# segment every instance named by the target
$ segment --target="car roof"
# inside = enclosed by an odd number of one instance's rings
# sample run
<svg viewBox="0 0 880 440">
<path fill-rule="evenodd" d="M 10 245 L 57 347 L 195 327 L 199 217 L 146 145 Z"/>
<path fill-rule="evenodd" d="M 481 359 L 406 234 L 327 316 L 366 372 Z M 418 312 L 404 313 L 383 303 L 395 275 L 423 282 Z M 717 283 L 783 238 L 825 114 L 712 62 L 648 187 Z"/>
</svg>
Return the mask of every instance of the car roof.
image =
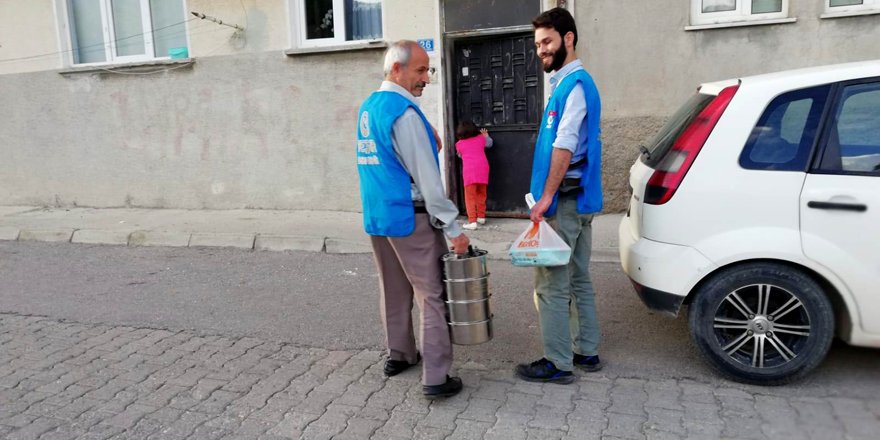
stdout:
<svg viewBox="0 0 880 440">
<path fill-rule="evenodd" d="M 700 85 L 700 93 L 716 95 L 725 88 L 736 84 L 755 85 L 771 85 L 775 83 L 784 84 L 785 89 L 791 89 L 852 79 L 880 76 L 880 60 L 871 60 L 858 62 L 820 66 L 788 70 L 739 78 L 705 83 Z"/>
</svg>

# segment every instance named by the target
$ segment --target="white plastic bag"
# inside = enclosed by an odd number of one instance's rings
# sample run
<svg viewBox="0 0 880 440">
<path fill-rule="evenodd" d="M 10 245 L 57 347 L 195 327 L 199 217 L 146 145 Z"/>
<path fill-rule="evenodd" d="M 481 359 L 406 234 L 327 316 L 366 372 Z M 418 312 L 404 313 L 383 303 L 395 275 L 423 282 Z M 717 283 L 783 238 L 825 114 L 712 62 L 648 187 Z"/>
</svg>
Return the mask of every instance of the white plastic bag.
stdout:
<svg viewBox="0 0 880 440">
<path fill-rule="evenodd" d="M 538 223 L 532 223 L 511 245 L 509 252 L 513 266 L 559 266 L 568 264 L 571 256 L 571 249 L 565 242 L 552 228 L 547 222 L 542 220 Z"/>
</svg>

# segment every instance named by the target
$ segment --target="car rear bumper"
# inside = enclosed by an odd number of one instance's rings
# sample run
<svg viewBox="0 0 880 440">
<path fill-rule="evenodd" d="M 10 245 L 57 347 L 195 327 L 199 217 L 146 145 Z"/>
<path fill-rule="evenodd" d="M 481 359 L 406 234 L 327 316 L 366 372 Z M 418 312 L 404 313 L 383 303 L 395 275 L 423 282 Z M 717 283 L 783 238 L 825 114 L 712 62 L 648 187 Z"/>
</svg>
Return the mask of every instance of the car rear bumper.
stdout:
<svg viewBox="0 0 880 440">
<path fill-rule="evenodd" d="M 641 300 L 649 309 L 674 316 L 678 316 L 681 307 L 685 298 L 686 297 L 658 290 L 641 285 L 631 279 L 632 284 Z"/>
<path fill-rule="evenodd" d="M 622 268 L 631 280 L 642 301 L 651 309 L 675 316 L 677 316 L 689 292 L 700 279 L 714 269 L 715 265 L 693 247 L 664 243 L 634 236 L 629 217 L 623 217 L 619 229 L 619 249 Z"/>
</svg>

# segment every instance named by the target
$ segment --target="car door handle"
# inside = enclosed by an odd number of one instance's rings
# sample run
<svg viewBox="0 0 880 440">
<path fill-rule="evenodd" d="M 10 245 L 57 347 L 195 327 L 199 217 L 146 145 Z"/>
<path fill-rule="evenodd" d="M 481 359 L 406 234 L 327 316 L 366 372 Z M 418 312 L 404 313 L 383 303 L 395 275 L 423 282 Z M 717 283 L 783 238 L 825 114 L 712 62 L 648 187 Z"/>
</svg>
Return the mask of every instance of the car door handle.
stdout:
<svg viewBox="0 0 880 440">
<path fill-rule="evenodd" d="M 823 202 L 817 201 L 809 201 L 807 204 L 808 207 L 816 209 L 831 210 L 839 210 L 857 212 L 863 212 L 867 211 L 867 205 L 863 204 L 851 203 Z"/>
</svg>

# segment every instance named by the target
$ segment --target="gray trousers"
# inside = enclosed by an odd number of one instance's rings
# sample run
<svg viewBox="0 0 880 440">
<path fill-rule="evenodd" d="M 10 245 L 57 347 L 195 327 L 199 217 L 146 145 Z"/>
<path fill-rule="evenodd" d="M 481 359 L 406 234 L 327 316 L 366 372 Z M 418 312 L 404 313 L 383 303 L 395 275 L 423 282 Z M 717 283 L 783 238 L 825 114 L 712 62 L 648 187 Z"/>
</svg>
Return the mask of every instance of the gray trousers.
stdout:
<svg viewBox="0 0 880 440">
<path fill-rule="evenodd" d="M 568 371 L 573 369 L 573 353 L 589 356 L 597 355 L 600 338 L 600 330 L 596 310 L 595 294 L 589 270 L 592 242 L 591 224 L 593 219 L 593 214 L 581 214 L 577 212 L 577 193 L 569 193 L 558 196 L 556 216 L 547 219 L 549 224 L 572 249 L 572 256 L 568 265 L 553 267 L 536 267 L 535 302 L 539 314 L 545 358 L 553 362 L 558 369 Z"/>
<path fill-rule="evenodd" d="M 380 280 L 380 312 L 385 331 L 387 352 L 391 360 L 405 360 L 413 364 L 417 358 L 417 351 L 413 328 L 412 311 L 414 299 L 419 308 L 421 324 L 419 330 L 423 363 L 422 384 L 427 385 L 439 385 L 445 383 L 452 363 L 452 349 L 446 317 L 445 296 L 442 281 L 442 263 L 440 259 L 448 250 L 442 231 L 431 227 L 428 214 L 416 214 L 415 232 L 406 237 L 371 236 L 371 242 Z"/>
</svg>

